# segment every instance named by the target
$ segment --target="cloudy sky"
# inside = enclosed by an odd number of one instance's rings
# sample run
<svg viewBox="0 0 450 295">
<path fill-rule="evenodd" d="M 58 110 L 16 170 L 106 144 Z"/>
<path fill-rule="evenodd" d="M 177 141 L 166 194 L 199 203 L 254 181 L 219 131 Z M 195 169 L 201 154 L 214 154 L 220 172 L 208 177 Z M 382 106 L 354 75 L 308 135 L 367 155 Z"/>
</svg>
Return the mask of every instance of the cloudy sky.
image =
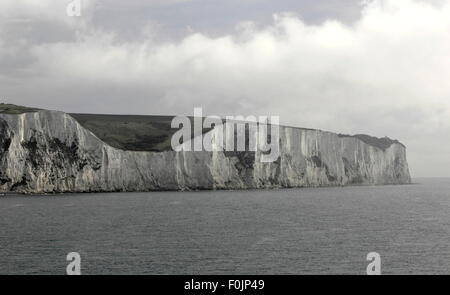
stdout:
<svg viewBox="0 0 450 295">
<path fill-rule="evenodd" d="M 192 114 L 194 106 L 202 106 L 208 115 L 279 115 L 281 123 L 351 134 L 362 133 L 399 139 L 407 146 L 412 176 L 450 176 L 450 0 L 381 0 L 377 1 L 333 0 L 81 0 L 81 17 L 69 17 L 65 10 L 71 0 L 0 0 L 0 100 L 11 103 L 74 112 L 138 114 Z"/>
</svg>

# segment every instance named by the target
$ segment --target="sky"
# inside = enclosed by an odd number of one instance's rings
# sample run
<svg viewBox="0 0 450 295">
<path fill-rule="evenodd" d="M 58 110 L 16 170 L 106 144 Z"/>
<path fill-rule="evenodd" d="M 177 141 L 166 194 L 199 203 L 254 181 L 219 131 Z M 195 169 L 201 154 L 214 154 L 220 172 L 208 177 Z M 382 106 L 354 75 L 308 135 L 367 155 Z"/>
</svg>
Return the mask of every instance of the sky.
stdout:
<svg viewBox="0 0 450 295">
<path fill-rule="evenodd" d="M 1 0 L 0 5 L 0 101 L 69 112 L 133 114 L 193 115 L 193 107 L 203 107 L 204 115 L 278 115 L 282 124 L 319 129 L 346 134 L 364 133 L 379 137 L 387 136 L 399 140 L 407 146 L 407 154 L 412 177 L 450 177 L 450 1 L 446 0 L 284 0 L 81 0 L 81 16 L 68 16 L 66 9 L 71 0 Z"/>
</svg>

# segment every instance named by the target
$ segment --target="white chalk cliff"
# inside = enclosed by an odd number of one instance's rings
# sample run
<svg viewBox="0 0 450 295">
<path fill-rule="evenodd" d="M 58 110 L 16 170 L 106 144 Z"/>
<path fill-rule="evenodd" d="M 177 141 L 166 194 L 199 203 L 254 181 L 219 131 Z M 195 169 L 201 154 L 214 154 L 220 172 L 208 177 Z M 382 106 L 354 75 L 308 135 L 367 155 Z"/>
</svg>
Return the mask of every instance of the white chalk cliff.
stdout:
<svg viewBox="0 0 450 295">
<path fill-rule="evenodd" d="M 355 137 L 343 136 L 328 132 L 287 127 L 280 127 L 280 156 L 277 161 L 270 163 L 263 163 L 259 160 L 260 152 L 177 152 L 173 151 L 159 152 L 147 152 L 125 151 L 111 147 L 82 126 L 70 114 L 54 111 L 40 111 L 14 115 L 0 113 L 0 191 L 5 192 L 38 193 L 71 192 L 130 191 L 210 189 L 235 189 L 289 187 L 334 186 L 354 184 L 405 184 L 411 181 L 407 164 L 405 146 L 396 142 L 384 149 L 367 143 Z"/>
</svg>

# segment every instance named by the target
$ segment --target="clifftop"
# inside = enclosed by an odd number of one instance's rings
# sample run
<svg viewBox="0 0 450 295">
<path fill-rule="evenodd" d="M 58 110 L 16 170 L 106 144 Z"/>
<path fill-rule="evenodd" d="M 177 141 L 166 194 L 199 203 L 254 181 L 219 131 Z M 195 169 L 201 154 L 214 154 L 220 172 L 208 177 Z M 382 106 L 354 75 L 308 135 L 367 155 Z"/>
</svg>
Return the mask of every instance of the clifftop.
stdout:
<svg viewBox="0 0 450 295">
<path fill-rule="evenodd" d="M 0 113 L 9 114 L 20 114 L 30 112 L 35 112 L 41 110 L 37 108 L 32 108 L 28 107 L 20 106 L 12 104 L 4 103 L 0 103 Z"/>
<path fill-rule="evenodd" d="M 93 133 L 100 139 L 111 146 L 122 150 L 139 151 L 154 151 L 159 152 L 171 150 L 170 140 L 176 129 L 171 129 L 171 121 L 174 116 L 138 115 L 117 115 L 95 114 L 79 114 L 71 113 L 70 115 L 77 120 L 79 124 Z M 363 134 L 350 135 L 342 134 L 338 134 L 339 137 L 349 137 L 356 138 L 372 146 L 385 150 L 395 143 L 404 146 L 400 141 L 391 139 L 387 137 L 379 138 Z M 35 112 L 41 110 L 37 108 L 20 106 L 11 104 L 0 103 L 0 113 L 11 114 L 20 114 L 30 112 Z M 307 130 L 315 130 L 306 128 L 288 126 L 292 128 Z M 210 130 L 204 130 L 205 133 Z"/>
<path fill-rule="evenodd" d="M 379 138 L 363 134 L 349 135 L 342 134 L 338 134 L 339 137 L 352 137 L 357 138 L 362 141 L 368 144 L 379 148 L 383 150 L 385 150 L 395 143 L 395 144 L 399 144 L 405 147 L 402 143 L 397 140 L 393 140 L 388 137 Z"/>
</svg>

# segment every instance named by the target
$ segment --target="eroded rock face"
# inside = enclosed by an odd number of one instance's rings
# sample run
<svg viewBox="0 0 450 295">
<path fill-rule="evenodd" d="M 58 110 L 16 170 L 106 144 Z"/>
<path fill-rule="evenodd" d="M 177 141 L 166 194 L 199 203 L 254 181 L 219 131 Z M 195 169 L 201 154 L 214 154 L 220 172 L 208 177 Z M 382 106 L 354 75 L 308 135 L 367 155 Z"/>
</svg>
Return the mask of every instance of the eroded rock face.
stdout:
<svg viewBox="0 0 450 295">
<path fill-rule="evenodd" d="M 280 156 L 276 162 L 262 164 L 260 152 L 135 152 L 116 149 L 104 143 L 69 115 L 61 112 L 49 111 L 39 111 L 17 115 L 0 114 L 0 191 L 6 192 L 12 191 L 26 193 L 126 191 L 209 189 L 231 189 L 291 187 L 326 186 L 357 184 L 398 184 L 411 183 L 404 145 L 396 143 L 385 149 L 378 148 L 353 137 L 341 137 L 334 133 L 285 127 L 280 127 Z"/>
</svg>

